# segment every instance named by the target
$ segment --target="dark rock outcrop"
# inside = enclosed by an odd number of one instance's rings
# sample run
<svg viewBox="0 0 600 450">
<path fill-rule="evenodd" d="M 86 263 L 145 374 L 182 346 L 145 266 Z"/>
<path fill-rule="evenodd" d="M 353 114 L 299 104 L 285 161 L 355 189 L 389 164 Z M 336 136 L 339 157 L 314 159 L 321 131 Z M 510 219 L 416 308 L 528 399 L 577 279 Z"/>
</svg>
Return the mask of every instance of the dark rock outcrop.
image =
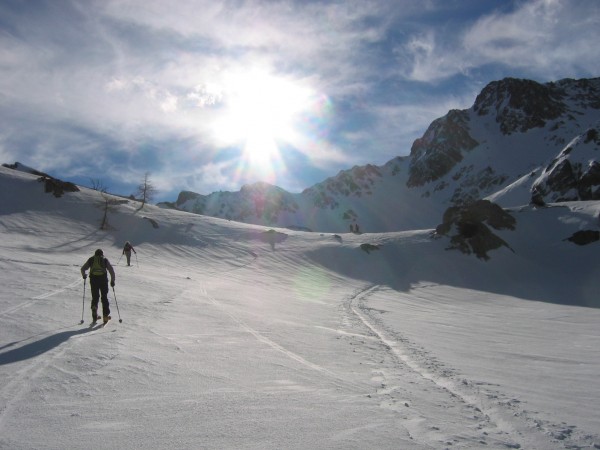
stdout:
<svg viewBox="0 0 600 450">
<path fill-rule="evenodd" d="M 532 187 L 532 203 L 537 203 L 551 201 L 555 202 L 589 200 L 600 200 L 600 149 L 599 126 L 589 129 L 584 133 L 580 135 L 561 151 L 559 155 L 550 162 L 542 174 Z"/>
<path fill-rule="evenodd" d="M 450 237 L 450 245 L 447 249 L 456 249 L 466 254 L 474 253 L 479 259 L 489 260 L 488 251 L 504 246 L 512 250 L 506 242 L 491 231 L 489 227 L 496 229 L 507 229 L 511 230 L 515 229 L 516 220 L 498 205 L 486 200 L 480 200 L 461 207 L 456 206 L 448 208 L 444 214 L 443 221 L 436 229 L 436 234 Z"/>
<path fill-rule="evenodd" d="M 59 198 L 66 192 L 78 192 L 79 188 L 74 184 L 70 182 L 66 182 L 47 176 L 43 176 L 37 179 L 40 182 L 45 182 L 45 193 L 52 193 L 55 197 Z"/>
<path fill-rule="evenodd" d="M 361 250 L 365 251 L 368 255 L 371 251 L 379 250 L 381 248 L 377 245 L 365 243 L 364 243 L 360 245 Z"/>
<path fill-rule="evenodd" d="M 202 195 L 191 191 L 181 191 L 179 194 L 177 199 L 175 203 L 176 206 L 180 206 L 186 202 L 190 200 L 193 200 L 202 197 Z"/>
<path fill-rule="evenodd" d="M 576 232 L 570 237 L 565 240 L 567 240 L 581 246 L 589 244 L 600 240 L 600 231 L 594 230 L 581 230 Z"/>
<path fill-rule="evenodd" d="M 531 80 L 509 78 L 488 84 L 477 97 L 473 108 L 477 114 L 482 115 L 494 114 L 503 134 L 511 134 L 517 132 L 523 132 L 536 127 L 543 127 L 547 121 L 556 119 L 566 112 L 567 108 L 563 101 L 564 93 L 563 89 L 555 84 L 541 84 Z"/>
<path fill-rule="evenodd" d="M 422 138 L 415 140 L 412 146 L 410 156 L 411 160 L 410 175 L 407 183 L 408 187 L 421 186 L 429 182 L 437 180 L 447 174 L 458 163 L 463 160 L 463 153 L 474 149 L 479 143 L 469 135 L 468 120 L 468 115 L 467 111 L 452 110 L 446 116 L 432 122 Z"/>
<path fill-rule="evenodd" d="M 74 183 L 62 181 L 51 176 L 44 172 L 39 171 L 16 161 L 14 164 L 2 164 L 3 167 L 39 176 L 38 181 L 44 183 L 44 187 L 45 193 L 52 193 L 55 197 L 59 198 L 66 192 L 77 192 L 80 190 Z"/>
</svg>

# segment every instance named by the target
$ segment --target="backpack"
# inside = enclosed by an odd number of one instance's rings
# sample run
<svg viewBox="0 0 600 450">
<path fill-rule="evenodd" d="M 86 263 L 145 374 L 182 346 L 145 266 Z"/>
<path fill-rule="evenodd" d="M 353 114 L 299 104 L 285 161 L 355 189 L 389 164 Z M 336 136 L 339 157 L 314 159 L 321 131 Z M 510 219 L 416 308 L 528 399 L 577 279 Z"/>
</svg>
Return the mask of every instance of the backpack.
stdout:
<svg viewBox="0 0 600 450">
<path fill-rule="evenodd" d="M 106 270 L 106 259 L 102 256 L 93 256 L 87 261 L 92 263 L 90 263 L 90 275 L 97 276 L 101 276 L 106 275 L 107 271 Z"/>
<path fill-rule="evenodd" d="M 126 243 L 124 249 L 126 251 L 131 251 L 132 247 L 129 243 Z"/>
</svg>

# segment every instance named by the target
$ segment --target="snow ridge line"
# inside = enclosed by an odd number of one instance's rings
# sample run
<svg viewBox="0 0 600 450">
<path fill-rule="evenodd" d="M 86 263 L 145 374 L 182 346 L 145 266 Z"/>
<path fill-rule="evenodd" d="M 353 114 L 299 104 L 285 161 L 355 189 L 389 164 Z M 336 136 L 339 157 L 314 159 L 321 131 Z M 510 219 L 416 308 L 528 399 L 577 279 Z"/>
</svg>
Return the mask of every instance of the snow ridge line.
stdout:
<svg viewBox="0 0 600 450">
<path fill-rule="evenodd" d="M 328 369 L 305 359 L 301 356 L 289 350 L 265 336 L 245 323 L 245 322 L 225 309 L 223 305 L 208 294 L 208 293 L 203 287 L 201 290 L 202 295 L 223 312 L 246 331 L 251 334 L 259 341 L 264 343 L 293 360 L 297 361 L 304 366 L 321 373 L 355 390 L 363 392 L 367 389 L 372 390 L 371 385 L 365 385 L 346 380 Z"/>
<path fill-rule="evenodd" d="M 557 446 L 556 440 L 548 440 L 548 436 L 544 435 L 537 430 L 524 424 L 517 420 L 512 412 L 504 410 L 501 405 L 485 401 L 477 387 L 475 392 L 466 392 L 464 388 L 468 388 L 471 384 L 463 380 L 464 387 L 462 390 L 459 383 L 450 378 L 438 375 L 423 367 L 404 350 L 401 343 L 387 337 L 384 331 L 372 323 L 361 310 L 360 302 L 379 289 L 380 285 L 373 285 L 359 292 L 350 298 L 349 305 L 350 309 L 371 332 L 404 363 L 412 370 L 423 378 L 428 380 L 460 399 L 465 403 L 482 412 L 501 430 L 514 437 L 520 436 L 524 442 L 519 443 L 513 448 L 538 448 L 541 436 L 545 440 L 544 449 L 564 449 L 562 445 Z M 356 306 L 352 305 L 355 300 L 359 304 Z M 536 436 L 532 436 L 532 432 L 537 431 Z"/>
</svg>

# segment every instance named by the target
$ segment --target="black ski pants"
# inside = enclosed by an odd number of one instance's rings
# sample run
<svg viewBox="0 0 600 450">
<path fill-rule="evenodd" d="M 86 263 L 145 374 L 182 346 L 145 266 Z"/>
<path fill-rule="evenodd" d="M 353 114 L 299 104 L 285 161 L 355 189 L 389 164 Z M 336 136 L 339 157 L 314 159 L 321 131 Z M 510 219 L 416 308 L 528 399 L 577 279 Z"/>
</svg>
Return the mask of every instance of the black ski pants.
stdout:
<svg viewBox="0 0 600 450">
<path fill-rule="evenodd" d="M 107 297 L 109 289 L 108 282 L 108 275 L 97 276 L 91 275 L 89 276 L 90 282 L 92 299 L 91 306 L 93 319 L 97 313 L 98 305 L 101 298 L 102 306 L 103 316 L 107 316 L 110 315 L 110 311 L 108 297 Z"/>
</svg>

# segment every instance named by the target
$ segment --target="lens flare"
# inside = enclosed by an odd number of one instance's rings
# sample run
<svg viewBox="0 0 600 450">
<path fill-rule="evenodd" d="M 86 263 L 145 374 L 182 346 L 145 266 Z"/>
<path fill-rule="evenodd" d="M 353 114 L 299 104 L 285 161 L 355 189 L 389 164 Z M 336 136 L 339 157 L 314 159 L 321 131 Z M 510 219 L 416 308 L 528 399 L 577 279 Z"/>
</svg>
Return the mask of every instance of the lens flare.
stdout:
<svg viewBox="0 0 600 450">
<path fill-rule="evenodd" d="M 305 81 L 274 75 L 265 70 L 254 69 L 227 74 L 221 81 L 222 90 L 220 94 L 222 102 L 215 112 L 218 116 L 213 128 L 218 145 L 225 147 L 235 147 L 242 150 L 237 172 L 240 178 L 249 178 L 276 183 L 278 177 L 286 172 L 283 151 L 291 146 L 301 152 L 322 152 L 315 140 L 320 141 L 325 133 L 325 116 L 329 107 L 327 98 L 320 95 Z"/>
</svg>

